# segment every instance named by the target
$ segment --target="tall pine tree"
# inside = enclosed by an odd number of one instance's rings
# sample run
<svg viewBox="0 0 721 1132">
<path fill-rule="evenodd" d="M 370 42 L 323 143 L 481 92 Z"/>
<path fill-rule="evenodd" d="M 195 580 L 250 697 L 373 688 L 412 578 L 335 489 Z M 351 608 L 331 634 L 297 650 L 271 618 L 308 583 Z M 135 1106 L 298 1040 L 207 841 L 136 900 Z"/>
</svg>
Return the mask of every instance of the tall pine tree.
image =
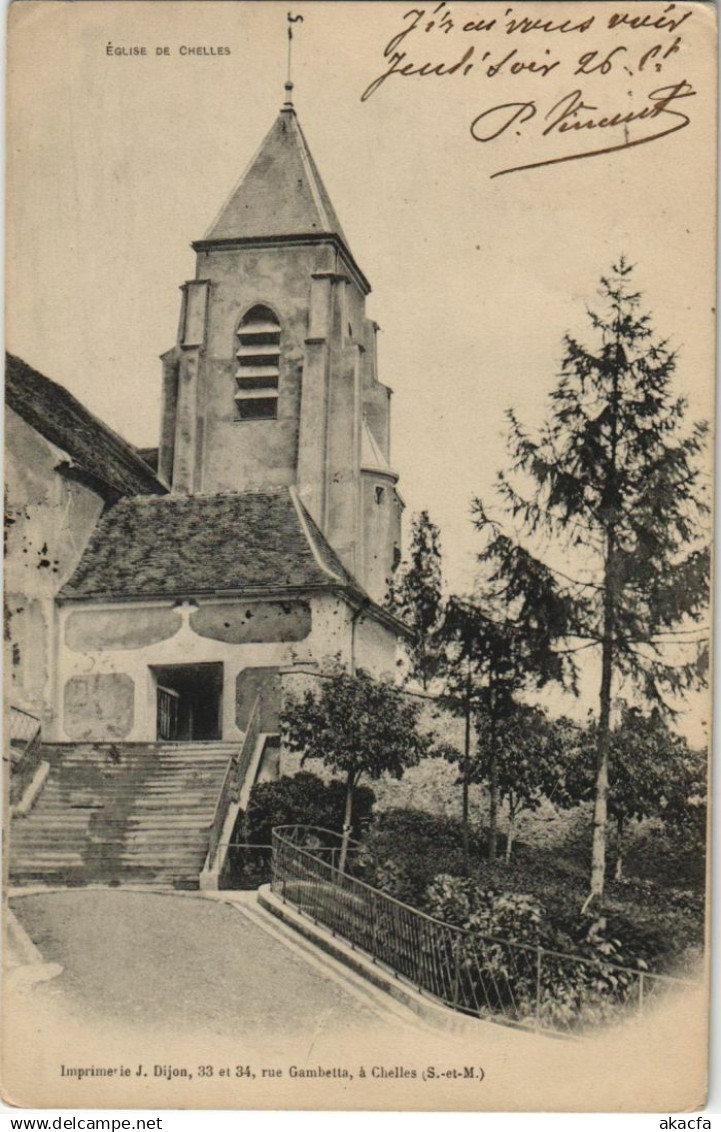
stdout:
<svg viewBox="0 0 721 1132">
<path fill-rule="evenodd" d="M 413 642 L 410 649 L 411 674 L 426 689 L 438 670 L 440 655 L 437 639 L 443 608 L 440 533 L 438 528 L 430 519 L 428 512 L 424 510 L 413 517 L 409 562 L 402 567 L 397 578 L 393 581 L 388 601 L 390 607 L 413 631 Z"/>
<path fill-rule="evenodd" d="M 704 682 L 707 659 L 707 631 L 702 624 L 709 597 L 709 550 L 702 542 L 707 505 L 700 456 L 707 434 L 706 422 L 686 426 L 686 402 L 674 395 L 671 384 L 677 358 L 665 340 L 657 340 L 648 314 L 639 313 L 641 295 L 630 287 L 631 268 L 623 258 L 601 282 L 604 313 L 588 312 L 596 341 L 590 348 L 567 334 L 561 375 L 551 395 L 546 423 L 535 437 L 523 428 L 514 412 L 509 412 L 511 469 L 499 477 L 499 491 L 508 512 L 521 526 L 521 534 L 556 543 L 556 557 L 534 566 L 539 582 L 539 609 L 547 605 L 543 596 L 548 571 L 566 580 L 566 596 L 574 608 L 569 634 L 579 642 L 573 648 L 598 648 L 601 664 L 596 741 L 593 835 L 589 898 L 602 896 L 604 886 L 612 696 L 623 679 L 632 682 L 645 702 L 670 711 L 674 697 Z M 476 500 L 476 526 L 490 530 L 490 552 L 497 557 L 499 577 L 518 577 L 519 546 L 489 525 L 483 506 Z M 568 563 L 578 556 L 583 576 L 571 577 Z"/>
</svg>

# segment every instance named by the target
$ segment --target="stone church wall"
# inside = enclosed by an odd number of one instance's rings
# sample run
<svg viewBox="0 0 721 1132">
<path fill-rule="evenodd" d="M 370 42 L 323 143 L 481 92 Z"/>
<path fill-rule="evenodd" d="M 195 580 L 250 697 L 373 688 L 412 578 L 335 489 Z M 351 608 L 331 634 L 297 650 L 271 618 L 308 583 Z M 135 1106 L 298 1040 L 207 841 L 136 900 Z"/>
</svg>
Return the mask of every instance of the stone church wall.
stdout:
<svg viewBox="0 0 721 1132">
<path fill-rule="evenodd" d="M 134 720 L 134 687 L 132 678 L 122 672 L 71 677 L 66 683 L 64 690 L 64 720 L 65 732 L 69 739 L 76 741 L 126 739 L 132 731 Z"/>
<path fill-rule="evenodd" d="M 336 659 L 349 667 L 353 634 L 358 664 L 379 674 L 393 672 L 395 637 L 366 615 L 358 618 L 352 633 L 351 612 L 346 602 L 332 594 L 320 594 L 308 600 L 262 601 L 199 600 L 176 607 L 170 601 L 131 605 L 66 604 L 59 606 L 59 655 L 56 700 L 62 708 L 51 738 L 57 741 L 122 739 L 133 742 L 147 742 L 156 739 L 157 717 L 156 669 L 172 665 L 223 664 L 222 736 L 225 741 L 242 738 L 256 694 L 265 689 L 263 730 L 276 730 L 279 699 L 277 672 L 300 660 L 322 669 Z"/>
<path fill-rule="evenodd" d="M 46 724 L 53 714 L 54 618 L 54 597 L 72 573 L 104 507 L 104 502 L 95 492 L 58 472 L 57 466 L 68 460 L 67 454 L 50 443 L 10 408 L 6 408 L 5 591 L 5 639 L 9 702 L 39 716 Z"/>
</svg>

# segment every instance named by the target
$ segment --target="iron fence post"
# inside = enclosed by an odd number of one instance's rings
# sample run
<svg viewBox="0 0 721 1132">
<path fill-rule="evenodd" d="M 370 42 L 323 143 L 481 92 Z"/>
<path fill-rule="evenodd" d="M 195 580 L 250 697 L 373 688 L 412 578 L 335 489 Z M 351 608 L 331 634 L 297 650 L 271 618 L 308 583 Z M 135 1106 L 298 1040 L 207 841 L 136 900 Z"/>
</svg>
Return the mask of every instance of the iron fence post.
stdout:
<svg viewBox="0 0 721 1132">
<path fill-rule="evenodd" d="M 454 952 L 454 973 L 452 991 L 452 999 L 453 1007 L 457 1010 L 460 996 L 460 950 L 459 941 L 457 938 L 452 945 Z"/>
<path fill-rule="evenodd" d="M 302 915 L 322 924 L 334 935 L 347 940 L 351 948 L 370 952 L 371 960 L 424 993 L 431 994 L 453 1008 L 484 1017 L 500 1015 L 538 1032 L 560 1030 L 574 1035 L 576 1021 L 585 1022 L 582 1002 L 576 1011 L 554 1011 L 553 984 L 562 978 L 569 964 L 591 978 L 598 969 L 598 961 L 541 947 L 524 945 L 451 927 L 371 886 L 359 878 L 339 873 L 333 862 L 337 851 L 332 847 L 306 846 L 298 826 L 274 832 L 271 856 L 273 889 Z M 614 979 L 610 1006 L 617 1011 L 631 1009 L 633 977 L 638 980 L 637 1015 L 644 1014 L 647 977 L 653 998 L 656 986 L 685 985 L 685 980 L 672 980 L 651 972 L 612 964 L 601 964 L 601 972 L 618 970 L 621 981 Z M 497 960 L 500 954 L 507 960 L 500 972 Z M 545 953 L 549 958 L 548 976 L 544 964 Z"/>
</svg>

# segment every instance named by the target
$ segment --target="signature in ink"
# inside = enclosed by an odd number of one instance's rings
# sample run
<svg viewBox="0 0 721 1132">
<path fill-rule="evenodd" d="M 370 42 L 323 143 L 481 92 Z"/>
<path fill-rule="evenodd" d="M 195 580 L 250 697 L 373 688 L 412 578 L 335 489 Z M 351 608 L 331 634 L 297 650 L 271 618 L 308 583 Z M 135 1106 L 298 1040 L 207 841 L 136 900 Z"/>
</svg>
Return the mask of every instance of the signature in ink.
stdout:
<svg viewBox="0 0 721 1132">
<path fill-rule="evenodd" d="M 616 143 L 559 156 L 554 156 L 499 170 L 492 174 L 493 178 L 520 171 L 592 157 L 627 149 L 661 139 L 689 126 L 691 119 L 678 108 L 678 101 L 697 95 L 691 83 L 684 81 L 656 89 L 647 95 L 647 105 L 636 111 L 608 111 L 586 102 L 580 89 L 574 90 L 560 99 L 538 119 L 541 112 L 535 100 L 499 104 L 480 113 L 471 123 L 470 132 L 475 141 L 486 143 L 494 141 L 513 128 L 519 136 L 533 121 L 537 127 L 545 122 L 540 134 L 542 138 L 553 138 L 573 132 L 585 137 L 588 133 L 603 130 L 623 130 L 623 139 Z M 652 122 L 661 128 L 631 139 L 626 128 L 631 122 Z"/>
</svg>

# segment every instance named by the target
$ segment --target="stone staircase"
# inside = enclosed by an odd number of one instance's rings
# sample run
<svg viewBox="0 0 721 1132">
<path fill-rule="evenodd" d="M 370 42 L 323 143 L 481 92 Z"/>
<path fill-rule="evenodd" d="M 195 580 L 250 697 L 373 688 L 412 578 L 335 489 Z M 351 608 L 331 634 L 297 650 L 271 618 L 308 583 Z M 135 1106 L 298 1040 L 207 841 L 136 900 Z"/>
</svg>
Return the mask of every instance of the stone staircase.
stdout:
<svg viewBox="0 0 721 1132">
<path fill-rule="evenodd" d="M 228 762 L 238 743 L 197 742 L 189 743 L 44 745 L 43 756 L 51 767 L 45 787 L 29 815 L 12 819 L 10 830 L 10 882 L 15 885 L 40 883 L 68 885 L 101 884 L 158 884 L 181 888 L 196 888 L 207 851 L 210 827 Z"/>
</svg>

